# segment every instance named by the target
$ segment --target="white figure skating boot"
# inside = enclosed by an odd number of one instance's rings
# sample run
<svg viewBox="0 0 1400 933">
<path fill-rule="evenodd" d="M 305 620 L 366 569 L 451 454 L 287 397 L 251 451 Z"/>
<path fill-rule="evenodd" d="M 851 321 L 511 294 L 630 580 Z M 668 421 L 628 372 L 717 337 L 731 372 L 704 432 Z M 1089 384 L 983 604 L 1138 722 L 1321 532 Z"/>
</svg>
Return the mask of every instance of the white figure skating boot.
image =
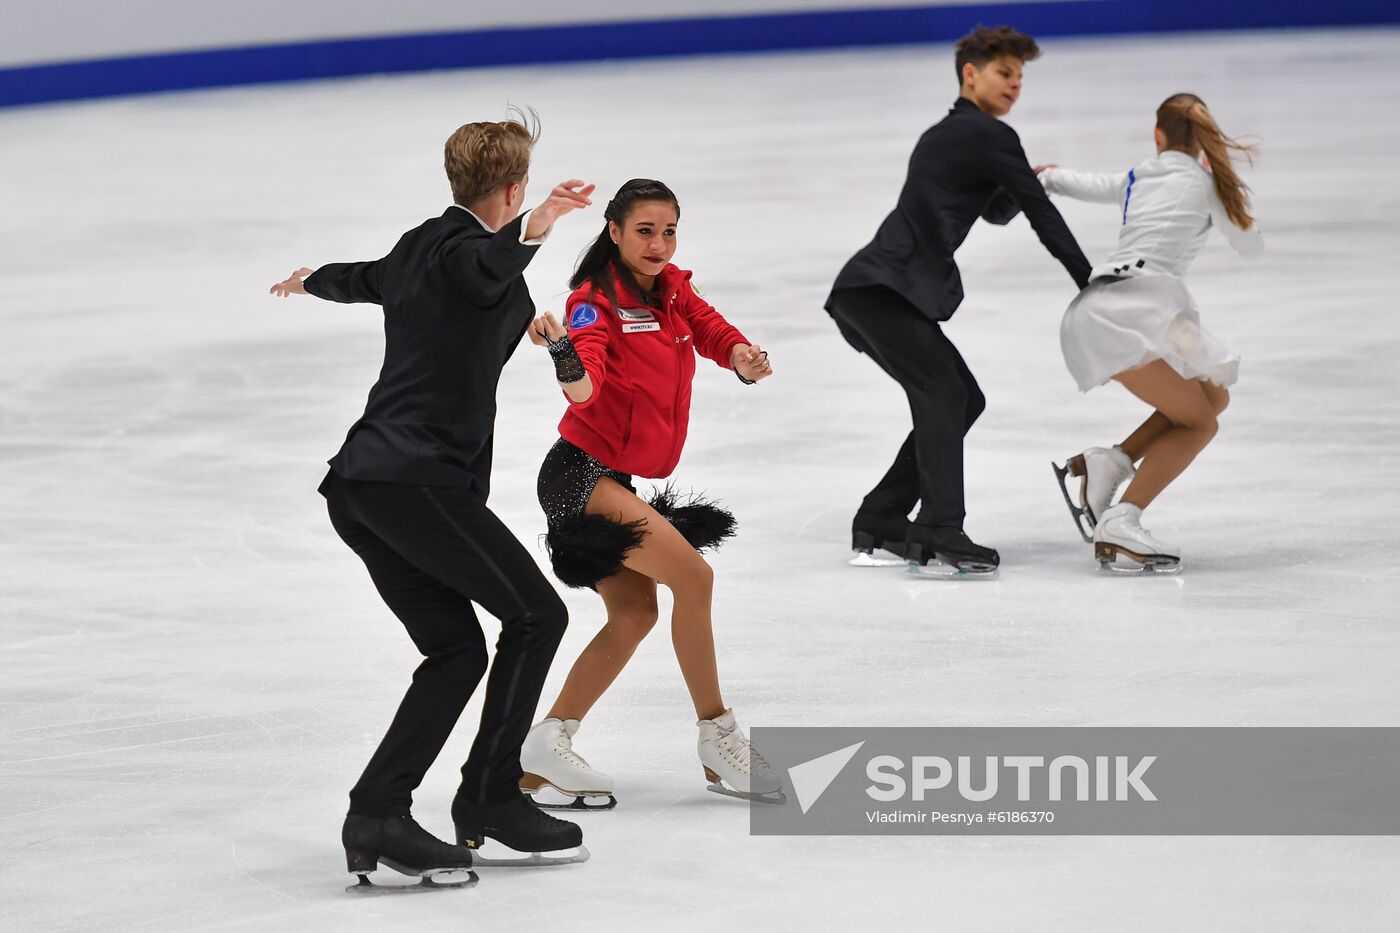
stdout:
<svg viewBox="0 0 1400 933">
<path fill-rule="evenodd" d="M 585 810 L 610 809 L 616 805 L 612 778 L 595 770 L 572 747 L 572 739 L 580 725 L 578 720 L 562 720 L 550 718 L 542 721 L 531 728 L 521 748 L 521 764 L 524 774 L 520 783 L 521 789 L 531 795 L 537 805 L 547 808 Z"/>
<path fill-rule="evenodd" d="M 727 710 L 715 719 L 699 721 L 698 754 L 711 790 L 719 794 L 767 802 L 780 803 L 785 800 L 781 787 L 781 782 L 761 755 L 753 748 L 745 734 L 737 723 L 732 710 Z"/>
<path fill-rule="evenodd" d="M 1165 573 L 1176 573 L 1181 571 L 1180 551 L 1156 540 L 1140 523 L 1142 511 L 1138 506 L 1128 503 L 1120 503 L 1107 509 L 1102 515 L 1095 530 L 1094 539 L 1095 555 L 1103 569 L 1119 572 L 1136 573 L 1148 572 Z"/>
<path fill-rule="evenodd" d="M 1059 481 L 1063 495 L 1078 529 L 1086 542 L 1091 541 L 1096 526 L 1108 509 L 1117 490 L 1136 473 L 1133 463 L 1121 447 L 1115 446 L 1110 448 L 1092 447 L 1077 455 L 1070 457 L 1063 467 L 1052 463 L 1052 467 Z M 1080 478 L 1077 505 L 1071 496 L 1068 481 L 1069 476 Z"/>
</svg>

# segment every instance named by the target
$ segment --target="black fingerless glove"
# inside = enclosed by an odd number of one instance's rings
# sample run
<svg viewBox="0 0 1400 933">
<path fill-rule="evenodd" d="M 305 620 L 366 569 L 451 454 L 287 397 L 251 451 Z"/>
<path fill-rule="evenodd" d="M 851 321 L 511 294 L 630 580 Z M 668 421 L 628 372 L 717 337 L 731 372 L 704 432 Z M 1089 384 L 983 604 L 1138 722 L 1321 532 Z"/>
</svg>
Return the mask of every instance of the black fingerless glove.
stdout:
<svg viewBox="0 0 1400 933">
<path fill-rule="evenodd" d="M 562 384 L 568 384 L 580 381 L 587 374 L 569 335 L 565 334 L 562 338 L 555 340 L 546 337 L 548 351 L 554 363 L 557 381 Z"/>
</svg>

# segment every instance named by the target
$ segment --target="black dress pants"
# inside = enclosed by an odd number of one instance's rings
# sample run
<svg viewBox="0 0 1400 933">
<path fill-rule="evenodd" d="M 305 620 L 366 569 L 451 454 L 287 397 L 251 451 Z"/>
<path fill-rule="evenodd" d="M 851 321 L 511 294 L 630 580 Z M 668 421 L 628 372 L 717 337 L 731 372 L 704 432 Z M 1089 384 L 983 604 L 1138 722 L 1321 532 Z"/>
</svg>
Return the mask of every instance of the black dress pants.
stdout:
<svg viewBox="0 0 1400 933">
<path fill-rule="evenodd" d="M 827 307 L 846 340 L 857 350 L 869 356 L 905 389 L 913 419 L 913 428 L 888 471 L 862 503 L 863 510 L 907 516 L 917 502 L 921 503 L 915 521 L 922 524 L 962 526 L 965 515 L 963 461 L 963 437 L 985 408 L 985 398 L 965 362 L 941 328 L 892 290 L 878 286 L 837 290 Z"/>
<path fill-rule="evenodd" d="M 524 547 L 474 492 L 466 489 L 349 480 L 332 473 L 322 487 L 334 529 L 364 562 L 383 600 L 399 619 L 425 659 L 417 669 L 391 725 L 350 796 L 350 812 L 379 817 L 408 810 L 413 793 L 442 748 L 488 665 L 487 645 L 472 602 L 500 620 L 502 627 L 488 681 L 480 726 L 463 770 L 459 796 L 481 803 L 498 803 L 518 792 L 520 747 L 532 722 L 545 678 L 568 621 L 565 606 Z"/>
</svg>

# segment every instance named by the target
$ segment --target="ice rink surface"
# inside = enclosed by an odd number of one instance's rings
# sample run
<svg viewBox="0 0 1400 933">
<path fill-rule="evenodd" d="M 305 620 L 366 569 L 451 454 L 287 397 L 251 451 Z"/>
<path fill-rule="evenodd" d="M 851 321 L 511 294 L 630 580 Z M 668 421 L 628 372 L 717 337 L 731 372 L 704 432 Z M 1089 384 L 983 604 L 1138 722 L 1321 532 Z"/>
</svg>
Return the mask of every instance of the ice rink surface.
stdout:
<svg viewBox="0 0 1400 933">
<path fill-rule="evenodd" d="M 477 889 L 371 901 L 347 896 L 338 833 L 347 791 L 385 727 L 418 656 L 328 522 L 315 488 L 377 373 L 382 344 L 377 308 L 268 298 L 266 288 L 298 265 L 381 256 L 401 232 L 447 206 L 440 147 L 455 126 L 528 103 L 544 117 L 530 201 L 563 177 L 596 180 L 605 196 L 633 175 L 668 181 L 684 206 L 678 261 L 722 311 L 771 352 L 777 376 L 751 389 L 716 367 L 701 367 L 680 481 L 725 500 L 741 520 L 741 535 L 715 556 L 720 664 L 727 697 L 745 725 L 1399 725 L 1400 272 L 1400 31 L 1377 30 L 1048 41 L 1011 119 L 1032 161 L 1117 171 L 1150 154 L 1153 109 L 1169 92 L 1197 91 L 1231 134 L 1253 134 L 1264 147 L 1250 181 L 1269 255 L 1246 265 L 1215 237 L 1190 278 L 1207 324 L 1243 353 L 1243 371 L 1217 441 L 1148 514 L 1148 526 L 1188 555 L 1180 578 L 1105 579 L 1072 529 L 1047 463 L 1090 445 L 1116 442 L 1146 413 L 1116 386 L 1080 396 L 1060 360 L 1057 323 L 1074 287 L 1024 222 L 976 229 L 959 254 L 969 297 L 948 328 L 990 399 L 968 445 L 968 532 L 1004 555 L 999 582 L 937 583 L 846 567 L 849 517 L 909 428 L 898 387 L 842 341 L 821 306 L 832 277 L 893 204 L 914 139 L 950 107 L 957 90 L 947 47 L 448 72 L 50 106 L 0 113 L 0 833 L 0 897 L 6 930 L 686 930 L 909 929 L 1392 930 L 1400 919 L 1400 839 L 1381 837 L 750 838 L 745 805 L 704 792 L 691 708 L 661 626 L 579 734 L 578 749 L 618 780 L 620 807 L 582 818 L 593 861 L 566 869 L 485 871 Z M 543 354 L 525 345 L 503 374 L 492 506 L 532 548 L 543 529 L 533 481 L 563 405 Z M 562 221 L 528 273 L 539 306 L 559 309 L 574 257 L 600 227 L 601 202 Z M 479 708 L 478 697 L 416 798 L 415 814 L 440 835 Z M 594 594 L 569 591 L 572 622 L 544 695 L 546 705 L 603 615 Z M 1119 223 L 1113 206 L 1060 202 L 1091 260 L 1105 255 Z"/>
</svg>

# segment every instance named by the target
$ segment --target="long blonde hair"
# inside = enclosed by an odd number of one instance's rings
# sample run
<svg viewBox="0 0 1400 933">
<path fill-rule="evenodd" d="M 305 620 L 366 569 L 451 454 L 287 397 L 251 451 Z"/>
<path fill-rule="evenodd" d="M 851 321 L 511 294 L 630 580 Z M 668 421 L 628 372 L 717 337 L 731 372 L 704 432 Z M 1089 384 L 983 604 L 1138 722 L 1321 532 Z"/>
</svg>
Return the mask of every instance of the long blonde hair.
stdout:
<svg viewBox="0 0 1400 933">
<path fill-rule="evenodd" d="M 1168 98 L 1157 108 L 1156 125 L 1166 136 L 1166 148 L 1181 150 L 1193 155 L 1203 150 L 1207 156 L 1216 192 L 1230 220 L 1242 229 L 1247 230 L 1254 224 L 1250 211 L 1249 188 L 1241 179 L 1232 160 L 1232 152 L 1239 153 L 1250 165 L 1258 147 L 1243 143 L 1224 134 L 1202 100 L 1194 94 L 1178 93 Z"/>
</svg>

